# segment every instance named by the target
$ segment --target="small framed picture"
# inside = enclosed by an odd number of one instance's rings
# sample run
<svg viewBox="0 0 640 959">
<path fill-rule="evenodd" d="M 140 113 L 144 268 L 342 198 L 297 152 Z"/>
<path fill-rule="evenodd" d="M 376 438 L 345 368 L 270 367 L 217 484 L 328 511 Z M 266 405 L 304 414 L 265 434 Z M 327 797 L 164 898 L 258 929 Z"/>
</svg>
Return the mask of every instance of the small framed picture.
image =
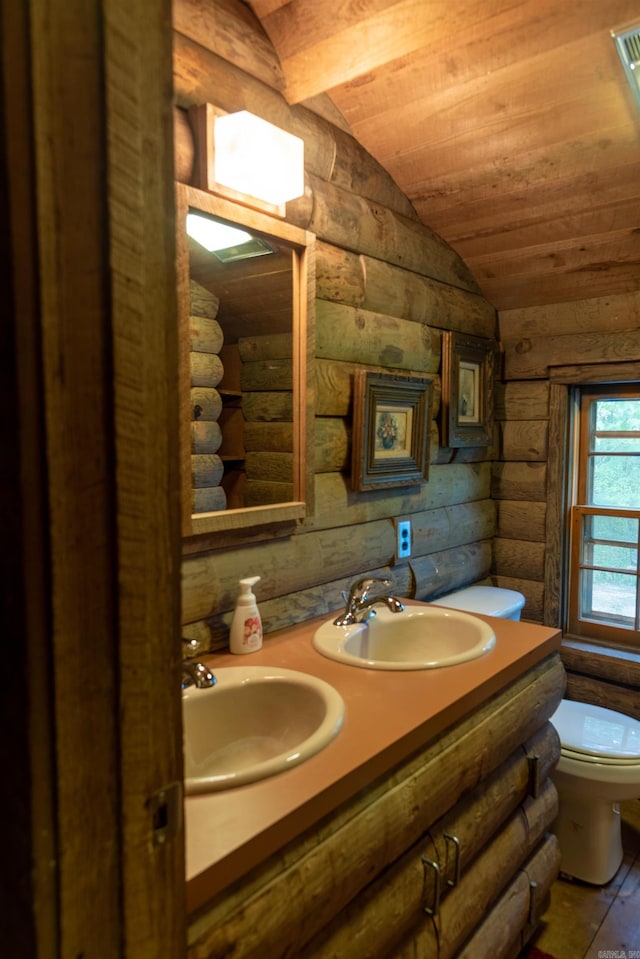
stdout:
<svg viewBox="0 0 640 959">
<path fill-rule="evenodd" d="M 354 396 L 352 458 L 352 487 L 357 490 L 369 490 L 397 486 L 416 485 L 428 478 L 430 428 L 431 379 L 376 373 L 358 369 L 354 378 Z"/>
<path fill-rule="evenodd" d="M 490 445 L 492 436 L 493 392 L 495 344 L 492 340 L 453 332 L 444 331 L 442 341 L 442 445 L 449 448 L 484 446 Z"/>
</svg>

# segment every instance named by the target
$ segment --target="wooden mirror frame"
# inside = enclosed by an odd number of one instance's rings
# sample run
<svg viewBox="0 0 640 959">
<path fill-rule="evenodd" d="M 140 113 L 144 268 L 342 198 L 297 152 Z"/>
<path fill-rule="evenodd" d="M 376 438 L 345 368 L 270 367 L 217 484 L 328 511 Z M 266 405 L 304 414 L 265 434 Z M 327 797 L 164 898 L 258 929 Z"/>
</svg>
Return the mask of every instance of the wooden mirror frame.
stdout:
<svg viewBox="0 0 640 959">
<path fill-rule="evenodd" d="M 314 353 L 313 321 L 315 298 L 315 235 L 286 222 L 192 187 L 177 183 L 176 188 L 178 315 L 179 354 L 181 513 L 183 538 L 219 532 L 243 534 L 261 526 L 269 526 L 271 535 L 277 535 L 281 524 L 287 524 L 282 535 L 287 535 L 291 525 L 303 519 L 311 511 L 313 499 L 312 431 L 314 410 L 314 395 L 312 369 Z M 184 224 L 189 208 L 239 224 L 246 228 L 284 241 L 296 249 L 297 255 L 293 257 L 293 311 L 292 320 L 293 374 L 293 499 L 289 502 L 222 510 L 216 512 L 191 514 L 191 433 L 189 341 L 189 246 Z"/>
</svg>

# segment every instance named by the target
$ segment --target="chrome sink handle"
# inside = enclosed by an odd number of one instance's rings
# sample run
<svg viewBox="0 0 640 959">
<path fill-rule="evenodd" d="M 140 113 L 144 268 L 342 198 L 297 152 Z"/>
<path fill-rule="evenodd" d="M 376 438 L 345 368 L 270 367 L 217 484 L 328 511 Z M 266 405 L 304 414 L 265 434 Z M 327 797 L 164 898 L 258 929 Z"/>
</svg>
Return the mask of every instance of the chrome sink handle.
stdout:
<svg viewBox="0 0 640 959">
<path fill-rule="evenodd" d="M 359 580 L 352 584 L 350 588 L 347 600 L 348 607 L 355 603 L 361 603 L 367 600 L 371 589 L 376 585 L 387 586 L 391 585 L 391 581 L 385 578 L 375 577 L 367 577 Z"/>
<path fill-rule="evenodd" d="M 390 595 L 384 595 L 370 596 L 369 593 L 372 587 L 378 584 L 385 586 L 390 586 L 390 580 L 376 577 L 362 578 L 351 585 L 346 602 L 345 611 L 333 621 L 335 626 L 347 626 L 357 622 L 361 622 L 375 615 L 374 605 L 386 605 L 388 609 L 395 613 L 404 611 L 404 606 L 397 598 Z"/>
<path fill-rule="evenodd" d="M 215 685 L 217 681 L 214 675 L 205 664 L 198 661 L 193 658 L 200 650 L 202 645 L 197 639 L 188 639 L 182 638 L 182 669 L 181 690 L 193 686 L 197 688 L 209 688 Z"/>
<path fill-rule="evenodd" d="M 213 687 L 217 681 L 213 673 L 202 663 L 194 661 L 184 661 L 182 664 L 182 669 L 181 690 L 193 686 L 200 689 Z"/>
</svg>

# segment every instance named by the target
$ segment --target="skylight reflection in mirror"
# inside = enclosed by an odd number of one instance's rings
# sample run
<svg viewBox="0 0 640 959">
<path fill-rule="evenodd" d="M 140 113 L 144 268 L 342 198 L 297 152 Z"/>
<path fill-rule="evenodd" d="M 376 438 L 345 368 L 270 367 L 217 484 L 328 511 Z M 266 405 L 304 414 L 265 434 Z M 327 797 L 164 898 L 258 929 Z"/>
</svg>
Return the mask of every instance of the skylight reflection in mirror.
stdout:
<svg viewBox="0 0 640 959">
<path fill-rule="evenodd" d="M 217 219 L 191 212 L 186 217 L 186 233 L 207 251 L 212 253 L 223 263 L 236 261 L 270 254 L 276 252 L 266 241 L 253 235 L 246 231 Z"/>
</svg>

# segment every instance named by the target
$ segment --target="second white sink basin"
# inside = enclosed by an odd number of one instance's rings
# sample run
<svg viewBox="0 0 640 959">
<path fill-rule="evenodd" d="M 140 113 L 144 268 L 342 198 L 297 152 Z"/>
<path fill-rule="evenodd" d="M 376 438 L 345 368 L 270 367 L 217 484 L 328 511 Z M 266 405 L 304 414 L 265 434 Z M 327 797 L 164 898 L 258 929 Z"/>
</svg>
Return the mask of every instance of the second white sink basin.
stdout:
<svg viewBox="0 0 640 959">
<path fill-rule="evenodd" d="M 334 688 L 322 680 L 298 671 L 247 665 L 215 669 L 217 685 L 204 689 L 190 687 L 182 693 L 185 777 L 186 794 L 211 792 L 263 779 L 299 764 L 321 750 L 338 734 L 343 722 L 345 708 L 342 698 Z"/>
<path fill-rule="evenodd" d="M 465 612 L 438 607 L 406 606 L 404 612 L 393 613 L 385 607 L 376 607 L 376 616 L 364 623 L 358 623 L 348 626 L 335 626 L 333 621 L 325 622 L 314 634 L 313 645 L 321 653 L 329 658 L 348 664 L 371 669 L 404 670 L 430 669 L 454 665 L 475 659 L 490 651 L 495 645 L 495 633 L 487 623 Z"/>
</svg>

